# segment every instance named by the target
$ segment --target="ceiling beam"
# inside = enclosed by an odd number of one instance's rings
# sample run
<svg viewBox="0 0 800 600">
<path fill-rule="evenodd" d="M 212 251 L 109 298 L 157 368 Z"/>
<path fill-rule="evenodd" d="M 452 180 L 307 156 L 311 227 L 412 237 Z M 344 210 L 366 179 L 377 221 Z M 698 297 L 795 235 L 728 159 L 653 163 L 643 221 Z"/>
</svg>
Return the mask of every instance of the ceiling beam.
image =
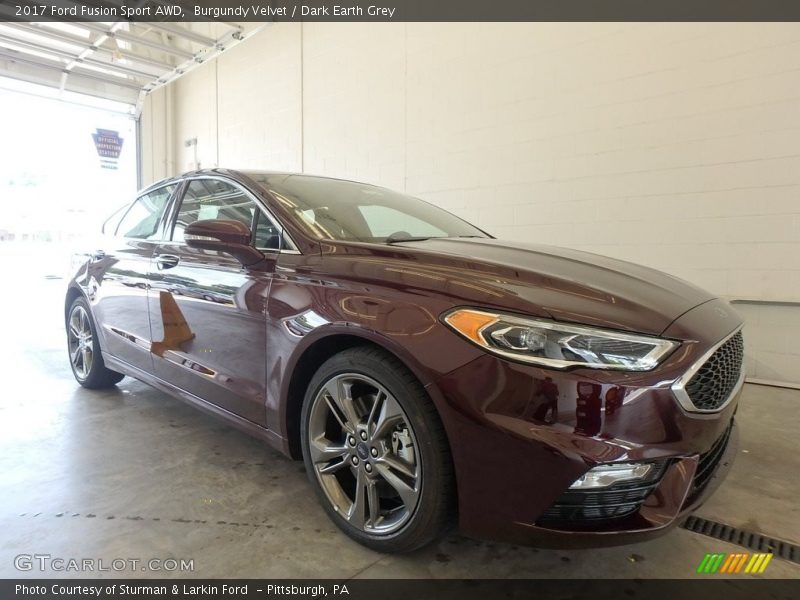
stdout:
<svg viewBox="0 0 800 600">
<path fill-rule="evenodd" d="M 50 39 L 53 39 L 63 43 L 72 45 L 83 49 L 89 47 L 90 41 L 88 38 L 82 38 L 76 35 L 69 34 L 52 29 L 47 29 L 40 27 L 36 27 L 30 24 L 20 23 L 14 23 L 2 22 L 0 25 L 15 30 Z"/>
<path fill-rule="evenodd" d="M 159 21 L 153 21 L 141 22 L 137 22 L 141 27 L 146 27 L 180 37 L 199 44 L 210 47 L 215 44 L 215 40 L 211 37 L 205 36 L 178 25 L 173 25 Z M 113 6 L 117 8 L 121 8 L 125 5 L 125 1 L 115 0 L 106 0 L 105 4 Z M 92 3 L 85 0 L 72 0 L 73 3 L 91 7 Z M 147 0 L 139 0 L 136 6 L 142 6 L 146 4 Z M 165 3 L 158 3 L 163 5 Z"/>
<path fill-rule="evenodd" d="M 36 75 L 31 71 L 22 72 L 4 71 L 0 65 L 0 89 L 28 96 L 50 99 L 77 106 L 98 108 L 96 104 L 90 102 L 88 98 L 95 98 L 109 100 L 124 105 L 129 105 L 129 109 L 106 107 L 101 108 L 102 111 L 129 117 L 133 117 L 136 95 L 130 90 L 120 89 L 116 91 L 106 90 L 100 92 L 86 81 L 81 81 L 79 76 L 73 81 L 78 83 L 69 89 L 62 90 L 70 95 L 66 96 L 61 95 L 58 87 L 43 81 L 42 77 Z M 4 79 L 10 79 L 35 84 L 34 88 L 21 89 L 16 86 L 6 84 Z"/>
<path fill-rule="evenodd" d="M 212 38 L 198 34 L 182 27 L 170 25 L 158 22 L 149 22 L 143 23 L 141 25 L 173 35 L 179 36 L 196 43 L 209 47 L 213 47 L 217 41 Z"/>
<path fill-rule="evenodd" d="M 5 26 L 40 36 L 53 39 L 84 48 L 93 48 L 92 42 L 89 39 L 80 37 L 63 32 L 21 23 L 1 23 Z M 120 56 L 128 60 L 163 70 L 169 70 L 174 69 L 175 65 L 121 49 L 113 49 L 100 46 L 96 46 L 95 51 L 103 54 L 107 54 L 113 56 Z"/>
<path fill-rule="evenodd" d="M 102 68 L 122 74 L 149 80 L 157 76 L 157 74 L 141 71 L 124 66 L 94 59 L 86 57 L 82 58 L 68 51 L 56 49 L 25 40 L 20 39 L 0 34 L 0 43 L 12 44 L 24 48 L 45 54 L 51 54 L 60 58 L 66 59 L 72 63 L 64 66 L 65 71 L 69 71 L 73 67 L 82 64 L 91 65 Z"/>
<path fill-rule="evenodd" d="M 145 39 L 127 32 L 119 31 L 111 31 L 103 26 L 82 22 L 81 26 L 96 32 L 107 35 L 107 36 L 154 49 L 169 54 L 187 59 L 190 59 L 194 56 L 192 52 Z"/>
<path fill-rule="evenodd" d="M 65 65 L 57 63 L 49 62 L 45 59 L 40 59 L 35 57 L 21 56 L 12 52 L 8 52 L 0 49 L 0 59 L 6 60 L 17 63 L 30 65 L 66 73 Z M 73 73 L 74 76 L 90 79 L 117 86 L 138 91 L 141 86 L 108 76 L 104 76 L 100 73 L 88 73 L 83 71 Z"/>
</svg>

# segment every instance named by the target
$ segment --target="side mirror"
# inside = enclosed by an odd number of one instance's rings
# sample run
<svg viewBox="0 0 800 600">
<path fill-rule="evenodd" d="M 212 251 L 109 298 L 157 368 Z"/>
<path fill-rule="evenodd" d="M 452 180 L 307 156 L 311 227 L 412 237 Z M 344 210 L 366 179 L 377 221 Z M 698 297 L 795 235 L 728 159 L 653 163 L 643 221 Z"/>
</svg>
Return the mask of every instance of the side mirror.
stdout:
<svg viewBox="0 0 800 600">
<path fill-rule="evenodd" d="M 210 219 L 196 221 L 188 225 L 184 231 L 184 238 L 188 246 L 192 248 L 222 252 L 232 255 L 236 258 L 246 267 L 252 266 L 264 260 L 264 255 L 256 249 L 250 245 L 251 239 L 251 233 L 249 227 L 238 221 L 218 219 Z"/>
</svg>

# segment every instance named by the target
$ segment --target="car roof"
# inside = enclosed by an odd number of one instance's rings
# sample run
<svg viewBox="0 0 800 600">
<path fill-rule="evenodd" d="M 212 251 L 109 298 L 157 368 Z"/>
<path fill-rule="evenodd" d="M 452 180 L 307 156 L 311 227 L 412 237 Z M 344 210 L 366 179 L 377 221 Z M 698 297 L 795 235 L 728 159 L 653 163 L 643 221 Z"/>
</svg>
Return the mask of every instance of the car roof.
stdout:
<svg viewBox="0 0 800 600">
<path fill-rule="evenodd" d="M 248 178 L 261 180 L 265 178 L 268 189 L 270 183 L 278 184 L 290 177 L 325 179 L 333 181 L 349 181 L 363 185 L 375 185 L 346 179 L 303 173 L 280 171 L 245 169 L 210 168 L 191 171 L 157 181 L 141 190 L 137 195 L 141 195 L 150 191 L 171 183 L 178 183 L 185 178 L 203 176 L 221 176 L 236 179 Z"/>
</svg>

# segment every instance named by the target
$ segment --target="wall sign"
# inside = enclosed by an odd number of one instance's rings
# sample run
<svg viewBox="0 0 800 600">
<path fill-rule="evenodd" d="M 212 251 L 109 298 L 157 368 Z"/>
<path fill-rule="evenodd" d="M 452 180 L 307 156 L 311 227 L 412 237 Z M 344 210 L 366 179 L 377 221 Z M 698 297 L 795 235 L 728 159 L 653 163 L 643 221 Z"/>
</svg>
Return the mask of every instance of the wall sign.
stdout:
<svg viewBox="0 0 800 600">
<path fill-rule="evenodd" d="M 101 168 L 116 170 L 118 167 L 118 161 L 121 151 L 124 139 L 120 137 L 118 131 L 103 129 L 98 128 L 92 136 L 94 141 L 97 153 L 100 158 Z"/>
</svg>

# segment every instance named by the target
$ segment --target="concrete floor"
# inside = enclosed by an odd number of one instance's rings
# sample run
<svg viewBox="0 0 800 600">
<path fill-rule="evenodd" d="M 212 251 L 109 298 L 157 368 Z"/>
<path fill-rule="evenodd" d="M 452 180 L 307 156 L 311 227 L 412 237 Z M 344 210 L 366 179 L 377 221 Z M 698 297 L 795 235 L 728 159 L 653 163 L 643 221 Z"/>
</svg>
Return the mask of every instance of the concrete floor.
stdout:
<svg viewBox="0 0 800 600">
<path fill-rule="evenodd" d="M 40 553 L 62 558 L 126 559 L 175 558 L 194 559 L 193 577 L 396 577 L 445 577 L 690 578 L 706 552 L 735 552 L 743 549 L 679 529 L 657 540 L 625 547 L 572 551 L 556 551 L 469 540 L 455 533 L 428 548 L 406 556 L 383 556 L 359 546 L 340 533 L 329 521 L 312 494 L 300 463 L 292 462 L 245 435 L 129 377 L 112 391 L 92 392 L 80 388 L 72 378 L 65 354 L 61 316 L 63 279 L 46 280 L 48 271 L 63 276 L 63 271 L 49 267 L 23 272 L 17 260 L 32 254 L 0 248 L 0 271 L 6 292 L 0 300 L 5 335 L 0 354 L 5 369 L 0 406 L 0 577 L 62 576 L 55 571 L 22 573 L 13 568 L 15 555 Z M 741 451 L 728 481 L 698 514 L 800 544 L 800 489 L 797 433 L 800 428 L 800 392 L 746 385 L 740 411 Z M 773 559 L 764 577 L 800 578 L 800 565 Z M 170 573 L 125 571 L 111 575 L 167 577 Z"/>
</svg>

